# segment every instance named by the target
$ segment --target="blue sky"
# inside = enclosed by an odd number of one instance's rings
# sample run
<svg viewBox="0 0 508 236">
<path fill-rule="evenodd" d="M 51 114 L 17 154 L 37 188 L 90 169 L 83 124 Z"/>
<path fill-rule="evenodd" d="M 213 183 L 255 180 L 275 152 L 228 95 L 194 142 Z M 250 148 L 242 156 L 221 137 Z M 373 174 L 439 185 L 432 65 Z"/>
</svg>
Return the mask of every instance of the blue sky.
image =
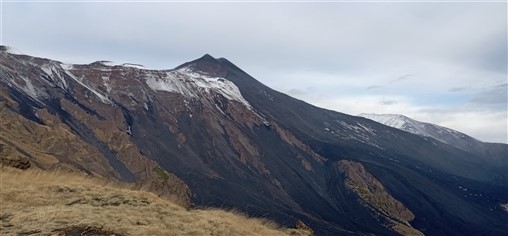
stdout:
<svg viewBox="0 0 508 236">
<path fill-rule="evenodd" d="M 87 63 L 99 60 L 139 63 L 151 68 L 168 69 L 208 53 L 214 56 L 227 58 L 262 82 L 280 91 L 319 106 L 354 115 L 361 113 L 398 113 L 419 120 L 434 123 L 456 129 L 484 141 L 507 142 L 507 2 L 476 3 L 452 2 L 447 3 L 401 2 L 358 3 L 354 2 L 314 3 L 211 3 L 139 2 L 135 3 L 115 2 L 27 2 L 11 1 L 2 3 L 2 44 L 12 46 L 26 54 L 51 58 L 71 63 Z"/>
</svg>

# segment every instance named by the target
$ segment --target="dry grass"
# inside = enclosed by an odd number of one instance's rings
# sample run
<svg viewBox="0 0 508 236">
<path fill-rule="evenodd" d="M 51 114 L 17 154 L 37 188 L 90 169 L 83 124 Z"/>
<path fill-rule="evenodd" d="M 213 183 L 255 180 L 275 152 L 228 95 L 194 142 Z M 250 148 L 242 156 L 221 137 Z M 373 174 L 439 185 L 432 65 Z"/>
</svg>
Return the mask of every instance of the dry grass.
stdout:
<svg viewBox="0 0 508 236">
<path fill-rule="evenodd" d="M 127 185 L 84 176 L 75 173 L 53 172 L 46 172 L 33 170 L 21 171 L 9 168 L 0 168 L 0 232 L 4 235 L 17 235 L 21 234 L 42 235 L 54 234 L 61 235 L 75 233 L 79 235 L 83 233 L 109 235 L 113 234 L 122 235 L 305 235 L 306 232 L 293 229 L 284 229 L 266 220 L 249 218 L 237 213 L 214 209 L 202 210 L 188 210 L 167 200 L 159 198 L 153 193 L 138 191 Z"/>
</svg>

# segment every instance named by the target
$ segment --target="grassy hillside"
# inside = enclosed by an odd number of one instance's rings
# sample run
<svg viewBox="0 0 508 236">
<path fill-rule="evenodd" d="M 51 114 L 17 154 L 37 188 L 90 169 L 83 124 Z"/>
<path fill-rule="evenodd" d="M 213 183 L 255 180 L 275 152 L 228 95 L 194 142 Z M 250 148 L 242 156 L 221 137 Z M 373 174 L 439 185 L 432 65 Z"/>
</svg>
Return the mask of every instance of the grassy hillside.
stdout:
<svg viewBox="0 0 508 236">
<path fill-rule="evenodd" d="M 160 198 L 152 193 L 133 189 L 130 185 L 115 183 L 74 173 L 56 172 L 47 172 L 35 170 L 28 170 L 22 171 L 15 169 L 0 167 L 0 231 L 4 235 L 17 235 L 21 234 L 40 235 L 54 234 L 61 235 L 213 235 L 308 235 L 307 231 L 280 228 L 274 223 L 266 220 L 249 218 L 236 212 L 228 212 L 216 209 L 194 210 L 189 210 L 176 204 L 169 200 Z"/>
</svg>

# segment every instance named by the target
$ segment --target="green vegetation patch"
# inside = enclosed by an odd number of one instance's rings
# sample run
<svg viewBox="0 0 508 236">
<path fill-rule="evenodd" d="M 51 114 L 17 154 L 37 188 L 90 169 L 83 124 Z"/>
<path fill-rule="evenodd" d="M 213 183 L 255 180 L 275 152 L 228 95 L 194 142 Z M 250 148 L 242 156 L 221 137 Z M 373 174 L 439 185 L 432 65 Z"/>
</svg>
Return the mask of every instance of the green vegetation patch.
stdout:
<svg viewBox="0 0 508 236">
<path fill-rule="evenodd" d="M 157 175 L 160 180 L 164 183 L 167 183 L 168 179 L 169 181 L 169 176 L 166 172 L 165 170 L 158 166 L 159 167 L 155 167 L 153 170 Z"/>
</svg>

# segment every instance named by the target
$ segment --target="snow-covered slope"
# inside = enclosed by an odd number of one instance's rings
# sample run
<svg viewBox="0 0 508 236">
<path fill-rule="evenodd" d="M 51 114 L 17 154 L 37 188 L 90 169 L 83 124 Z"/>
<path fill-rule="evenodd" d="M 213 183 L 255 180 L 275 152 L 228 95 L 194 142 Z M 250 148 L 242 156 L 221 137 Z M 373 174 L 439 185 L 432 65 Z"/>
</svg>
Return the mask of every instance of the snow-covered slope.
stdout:
<svg viewBox="0 0 508 236">
<path fill-rule="evenodd" d="M 464 150 L 469 151 L 477 146 L 477 144 L 482 142 L 465 134 L 445 127 L 429 123 L 421 122 L 399 114 L 369 114 L 363 113 L 358 116 L 367 118 L 383 124 L 392 127 L 421 136 L 433 138 L 440 141 L 454 146 Z"/>
<path fill-rule="evenodd" d="M 189 68 L 182 68 L 177 70 L 168 71 L 162 76 L 156 76 L 161 73 L 153 74 L 147 73 L 146 80 L 147 85 L 152 89 L 158 91 L 176 92 L 188 97 L 203 97 L 203 93 L 207 97 L 214 93 L 220 94 L 229 100 L 234 100 L 243 104 L 249 109 L 251 109 L 251 105 L 243 97 L 237 86 L 227 79 L 219 77 L 211 77 L 192 70 Z"/>
</svg>

